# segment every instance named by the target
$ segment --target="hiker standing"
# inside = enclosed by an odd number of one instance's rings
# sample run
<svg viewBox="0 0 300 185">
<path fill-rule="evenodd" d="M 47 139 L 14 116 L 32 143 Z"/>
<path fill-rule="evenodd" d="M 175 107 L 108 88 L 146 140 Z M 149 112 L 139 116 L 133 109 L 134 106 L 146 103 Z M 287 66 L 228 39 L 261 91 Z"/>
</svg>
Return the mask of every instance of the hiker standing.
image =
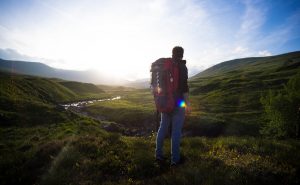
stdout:
<svg viewBox="0 0 300 185">
<path fill-rule="evenodd" d="M 182 162 L 180 155 L 180 147 L 181 133 L 185 117 L 185 113 L 190 113 L 190 104 L 188 94 L 189 91 L 187 82 L 188 76 L 188 71 L 186 66 L 186 62 L 183 58 L 184 50 L 182 47 L 177 46 L 172 49 L 172 58 L 162 58 L 153 63 L 151 68 L 152 76 L 151 84 L 152 86 L 157 110 L 161 113 L 161 117 L 160 124 L 156 139 L 156 149 L 155 154 L 156 160 L 161 161 L 165 160 L 163 153 L 163 145 L 165 137 L 169 129 L 170 124 L 172 124 L 171 137 L 171 166 L 176 165 Z"/>
</svg>

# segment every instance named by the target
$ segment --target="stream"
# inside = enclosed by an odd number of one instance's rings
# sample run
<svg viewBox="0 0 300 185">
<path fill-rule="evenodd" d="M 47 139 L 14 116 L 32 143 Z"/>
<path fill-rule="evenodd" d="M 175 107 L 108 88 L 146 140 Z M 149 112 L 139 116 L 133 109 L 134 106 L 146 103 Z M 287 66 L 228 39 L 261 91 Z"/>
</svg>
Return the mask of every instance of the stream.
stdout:
<svg viewBox="0 0 300 185">
<path fill-rule="evenodd" d="M 63 107 L 67 110 L 72 107 L 79 108 L 81 108 L 87 105 L 92 104 L 97 102 L 110 101 L 117 100 L 121 99 L 121 96 L 118 96 L 113 98 L 107 99 L 102 99 L 88 100 L 76 102 L 65 104 L 61 104 L 59 105 Z"/>
<path fill-rule="evenodd" d="M 111 101 L 120 100 L 122 96 L 116 96 L 116 97 L 105 99 L 100 99 L 81 101 L 64 104 L 60 104 L 60 106 L 64 108 L 66 110 L 71 111 L 75 113 L 80 115 L 89 117 L 99 121 L 103 121 L 103 123 L 102 128 L 107 131 L 112 132 L 117 132 L 123 134 L 121 135 L 134 136 L 147 136 L 151 135 L 153 128 L 153 126 L 148 126 L 153 124 L 152 121 L 146 120 L 141 121 L 141 126 L 137 128 L 135 127 L 126 127 L 124 124 L 112 122 L 105 117 L 105 115 L 97 115 L 91 114 L 85 110 L 86 106 L 89 105 L 93 104 L 97 102 Z"/>
</svg>

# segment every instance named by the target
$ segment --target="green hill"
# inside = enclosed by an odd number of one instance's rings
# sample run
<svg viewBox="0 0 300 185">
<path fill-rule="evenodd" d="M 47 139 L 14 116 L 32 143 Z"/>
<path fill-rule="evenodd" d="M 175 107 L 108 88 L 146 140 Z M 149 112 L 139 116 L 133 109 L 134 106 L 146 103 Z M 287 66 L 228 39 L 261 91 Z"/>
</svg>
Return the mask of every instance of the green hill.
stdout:
<svg viewBox="0 0 300 185">
<path fill-rule="evenodd" d="M 251 73 L 260 72 L 265 69 L 267 69 L 268 70 L 264 72 L 270 72 L 276 70 L 292 69 L 295 68 L 300 67 L 299 59 L 300 51 L 295 51 L 297 52 L 293 52 L 275 56 L 265 57 L 257 57 L 237 59 L 229 61 L 223 62 L 205 70 L 196 75 L 191 78 L 195 79 L 199 77 L 209 77 L 221 75 L 230 72 L 241 71 L 239 72 Z"/>
<path fill-rule="evenodd" d="M 94 94 L 101 93 L 105 92 L 103 90 L 99 88 L 95 85 L 90 83 L 85 83 L 69 81 L 61 81 L 63 82 L 58 82 L 62 85 L 66 87 L 76 93 L 81 95 L 89 93 Z"/>
<path fill-rule="evenodd" d="M 108 95 L 96 86 L 96 85 L 77 82 L 71 82 L 54 79 L 23 75 L 14 74 L 12 73 L 0 72 L 0 101 L 1 105 L 0 110 L 0 116 L 1 124 L 21 123 L 39 123 L 43 122 L 48 123 L 47 119 L 43 119 L 51 114 L 53 119 L 57 119 L 56 117 L 60 115 L 57 105 L 63 102 L 69 102 L 87 99 L 91 99 L 107 97 Z M 72 84 L 76 84 L 76 86 L 72 86 Z"/>
<path fill-rule="evenodd" d="M 214 137 L 222 135 L 234 135 L 240 136 L 245 135 L 258 136 L 262 123 L 262 115 L 263 111 L 260 99 L 266 95 L 269 90 L 278 90 L 283 89 L 287 82 L 300 71 L 300 52 L 294 52 L 276 56 L 239 59 L 221 63 L 208 69 L 189 79 L 190 93 L 192 108 L 192 114 L 188 117 L 184 126 L 184 135 L 189 136 L 209 136 Z M 147 125 L 153 128 L 155 127 L 154 104 L 153 97 L 149 89 L 140 90 L 116 88 L 112 89 L 106 88 L 111 93 L 113 92 L 114 96 L 122 96 L 121 101 L 109 102 L 102 102 L 87 106 L 85 111 L 93 115 L 105 115 L 107 119 L 114 121 L 126 127 L 133 126 L 135 130 L 139 130 Z"/>
<path fill-rule="evenodd" d="M 2 100 L 3 98 L 18 101 L 31 101 L 52 102 L 59 102 L 68 101 L 74 99 L 77 95 L 71 90 L 55 82 L 50 79 L 38 77 L 20 75 L 1 72 L 0 74 L 1 78 L 0 77 L 1 85 L 1 89 L 0 94 Z"/>
<path fill-rule="evenodd" d="M 58 79 L 54 79 L 32 76 L 24 75 L 20 75 L 12 73 L 0 72 L 0 80 L 1 84 L 0 89 L 0 93 L 1 99 L 7 99 L 17 101 L 38 101 L 46 103 L 56 103 L 61 102 L 76 101 L 82 99 L 89 99 L 94 98 L 98 96 L 101 97 L 104 95 L 104 91 L 95 85 L 94 84 L 77 82 L 67 81 L 62 80 Z"/>
<path fill-rule="evenodd" d="M 267 139 L 259 137 L 238 136 L 209 138 L 210 137 L 184 137 L 181 144 L 181 153 L 186 159 L 184 164 L 175 168 L 170 168 L 170 157 L 169 153 L 171 146 L 169 138 L 165 142 L 165 147 L 167 159 L 165 163 L 159 164 L 154 160 L 155 142 L 155 133 L 142 137 L 129 137 L 114 133 L 107 132 L 102 129 L 110 121 L 99 121 L 75 114 L 58 106 L 57 103 L 106 96 L 121 96 L 121 100 L 100 102 L 87 106 L 85 110 L 100 116 L 106 113 L 107 119 L 117 122 L 121 122 L 126 126 L 134 124 L 136 130 L 142 124 L 146 126 L 154 111 L 153 97 L 148 89 L 138 90 L 130 88 L 101 86 L 95 87 L 89 84 L 6 73 L 0 72 L 0 103 L 0 184 L 11 184 L 20 185 L 35 184 L 39 185 L 62 184 L 131 184 L 135 185 L 148 184 L 168 184 L 172 185 L 189 184 L 227 185 L 252 184 L 299 184 L 300 150 L 299 141 L 290 139 L 282 140 Z M 268 68 L 262 68 L 263 74 L 261 90 L 256 89 L 256 83 L 249 84 L 249 77 L 242 72 L 219 72 L 216 76 L 197 77 L 190 80 L 193 113 L 187 120 L 185 127 L 185 132 L 194 132 L 190 135 L 208 136 L 253 134 L 258 123 L 254 122 L 262 111 L 253 105 L 258 105 L 259 100 L 252 97 L 251 102 L 243 103 L 248 97 L 240 98 L 241 94 L 260 97 L 260 93 L 266 92 L 268 88 L 279 89 L 292 76 L 298 72 L 300 68 L 293 68 L 296 63 L 292 65 L 281 65 L 268 72 Z M 240 107 L 233 103 L 235 99 L 241 100 Z M 97 88 L 105 89 L 105 94 Z M 268 83 L 274 79 L 276 83 Z M 252 78 L 257 76 L 252 74 Z"/>
<path fill-rule="evenodd" d="M 189 80 L 190 91 L 193 107 L 193 114 L 190 120 L 195 130 L 208 129 L 212 131 L 219 130 L 219 134 L 240 135 L 257 135 L 260 125 L 260 118 L 262 111 L 262 107 L 259 99 L 266 94 L 271 89 L 276 90 L 283 89 L 288 80 L 295 75 L 300 72 L 300 52 L 294 52 L 270 57 L 250 58 L 238 59 L 221 63 L 210 68 L 196 75 Z M 203 125 L 208 125 L 205 129 Z"/>
</svg>

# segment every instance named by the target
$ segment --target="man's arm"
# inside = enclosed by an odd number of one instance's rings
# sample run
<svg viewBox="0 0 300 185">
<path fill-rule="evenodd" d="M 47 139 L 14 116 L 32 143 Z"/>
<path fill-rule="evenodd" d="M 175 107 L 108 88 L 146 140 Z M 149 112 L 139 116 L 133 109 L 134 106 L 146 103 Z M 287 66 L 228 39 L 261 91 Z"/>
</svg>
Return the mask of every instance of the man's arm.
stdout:
<svg viewBox="0 0 300 185">
<path fill-rule="evenodd" d="M 183 81 L 184 79 L 183 84 L 183 93 L 184 91 L 183 95 L 184 101 L 186 105 L 185 110 L 188 115 L 191 111 L 189 97 L 189 89 L 187 81 L 188 79 L 188 71 L 185 65 L 184 66 L 184 74 Z"/>
<path fill-rule="evenodd" d="M 190 114 L 191 112 L 191 110 L 189 98 L 189 93 L 187 92 L 183 94 L 184 100 L 184 101 L 186 105 L 185 109 L 187 114 Z"/>
<path fill-rule="evenodd" d="M 189 93 L 187 92 L 183 94 L 184 100 L 187 106 L 190 106 L 189 95 Z"/>
</svg>

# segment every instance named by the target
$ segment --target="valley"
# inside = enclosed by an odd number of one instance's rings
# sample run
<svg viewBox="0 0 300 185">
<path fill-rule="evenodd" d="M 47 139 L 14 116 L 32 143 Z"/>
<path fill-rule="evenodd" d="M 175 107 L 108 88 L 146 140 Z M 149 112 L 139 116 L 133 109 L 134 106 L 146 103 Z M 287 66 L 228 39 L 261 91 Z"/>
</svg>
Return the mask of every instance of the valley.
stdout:
<svg viewBox="0 0 300 185">
<path fill-rule="evenodd" d="M 225 62 L 208 69 L 189 79 L 190 95 L 192 110 L 192 114 L 186 118 L 183 133 L 181 152 L 186 159 L 184 164 L 176 168 L 170 168 L 169 164 L 170 160 L 169 153 L 166 153 L 167 159 L 166 164 L 159 164 L 154 161 L 155 139 L 157 128 L 157 117 L 152 95 L 149 89 L 137 89 L 126 87 L 101 85 L 28 75 L 12 73 L 5 71 L 0 71 L 0 184 L 128 184 L 190 184 L 299 184 L 300 150 L 300 142 L 293 137 L 277 138 L 267 137 L 261 134 L 260 130 L 263 123 L 264 107 L 260 99 L 266 96 L 270 90 L 276 92 L 287 88 L 291 79 L 296 79 L 300 71 L 299 59 L 300 51 L 272 57 L 239 59 Z M 169 151 L 171 146 L 170 139 L 166 139 L 165 151 Z M 300 93 L 296 87 L 294 94 Z"/>
</svg>

